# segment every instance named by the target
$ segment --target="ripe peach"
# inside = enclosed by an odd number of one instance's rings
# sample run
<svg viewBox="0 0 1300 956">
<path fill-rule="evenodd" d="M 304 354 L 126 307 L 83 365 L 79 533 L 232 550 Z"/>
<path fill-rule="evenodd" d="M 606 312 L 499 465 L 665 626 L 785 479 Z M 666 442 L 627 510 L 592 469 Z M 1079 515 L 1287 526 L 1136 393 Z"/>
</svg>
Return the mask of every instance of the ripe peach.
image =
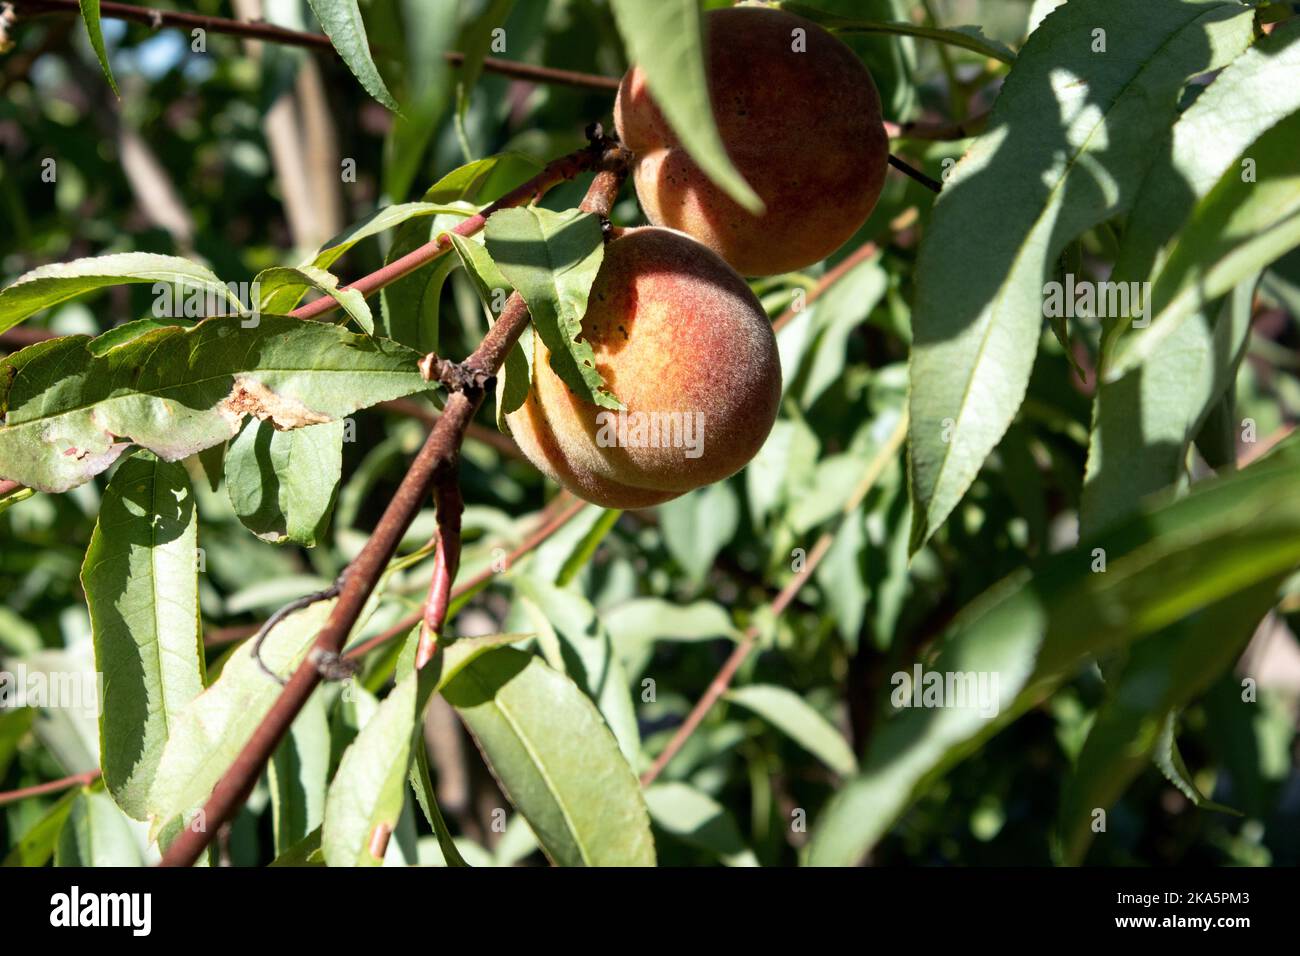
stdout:
<svg viewBox="0 0 1300 956">
<path fill-rule="evenodd" d="M 507 416 L 508 426 L 523 452 L 540 470 L 582 498 L 609 508 L 649 507 L 735 473 L 757 453 L 775 421 L 781 389 L 781 372 L 770 322 L 747 284 L 715 253 L 682 233 L 655 227 L 620 230 L 607 246 L 582 325 L 582 338 L 592 346 L 597 368 L 627 411 L 611 411 L 577 397 L 550 368 L 548 349 L 534 333 L 533 383 L 524 405 Z"/>
<path fill-rule="evenodd" d="M 870 215 L 882 189 L 888 161 L 888 140 L 882 124 L 880 99 L 870 73 L 849 48 L 813 22 L 779 10 L 747 7 L 713 10 L 707 16 L 707 75 L 716 123 L 731 161 L 766 205 L 764 214 L 752 215 L 713 184 L 686 153 L 651 97 L 642 71 L 634 66 L 623 78 L 615 107 L 615 125 L 625 146 L 634 153 L 634 180 L 641 203 L 651 223 L 682 230 L 714 249 L 740 273 L 756 277 L 800 269 L 826 257 L 852 237 Z"/>
</svg>

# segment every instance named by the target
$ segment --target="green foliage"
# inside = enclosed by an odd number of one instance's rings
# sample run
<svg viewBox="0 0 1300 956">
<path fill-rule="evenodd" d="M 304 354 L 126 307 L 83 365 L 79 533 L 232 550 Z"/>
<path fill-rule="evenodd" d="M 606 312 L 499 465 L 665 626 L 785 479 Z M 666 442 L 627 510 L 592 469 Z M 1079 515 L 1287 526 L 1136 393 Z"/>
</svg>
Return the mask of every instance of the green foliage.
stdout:
<svg viewBox="0 0 1300 956">
<path fill-rule="evenodd" d="M 412 619 L 429 590 L 439 515 L 424 501 L 346 640 L 355 675 L 317 687 L 288 728 L 223 847 L 236 865 L 669 865 L 914 864 L 1295 865 L 1296 695 L 1272 657 L 1300 624 L 1300 444 L 1278 439 L 1300 416 L 1300 16 L 1230 0 L 811 1 L 778 5 L 823 24 L 872 67 L 898 154 L 944 184 L 939 197 L 892 173 L 871 220 L 825 264 L 750 284 L 777 325 L 784 391 L 779 419 L 757 457 L 739 474 L 641 512 L 572 506 L 488 426 L 525 402 L 537 333 L 574 398 L 621 409 L 580 327 L 603 256 L 604 223 L 578 208 L 587 176 L 481 220 L 489 205 L 583 143 L 580 130 L 611 113 L 610 78 L 637 62 L 682 145 L 715 183 L 753 208 L 711 116 L 699 2 L 316 0 L 266 9 L 284 27 L 325 30 L 339 60 L 209 32 L 207 53 L 190 52 L 186 34 L 124 24 L 82 0 L 89 51 L 58 39 L 59 17 L 19 18 L 5 82 L 0 279 L 0 671 L 102 689 L 98 710 L 45 701 L 0 706 L 0 857 L 5 865 L 151 865 L 184 828 L 207 826 L 200 810 L 282 693 L 248 639 L 273 611 L 338 579 L 365 546 L 447 397 L 420 375 L 421 356 L 468 356 L 517 290 L 532 315 L 459 455 L 463 545 L 455 595 L 435 656 L 417 673 Z M 279 620 L 259 652 L 273 674 L 289 676 L 338 605 L 326 599 Z M 1051 313 L 1049 282 L 1151 284 L 1127 309 Z M 444 252 L 369 297 L 345 286 L 439 240 Z M 487 56 L 605 77 L 589 85 L 518 81 L 497 72 Z M 926 676 L 974 680 L 974 701 L 927 700 Z M 966 125 L 958 140 L 909 138 L 910 122 Z M 626 187 L 610 218 L 617 227 L 644 221 Z M 338 308 L 314 322 L 287 315 L 318 295 Z M 63 790 L 11 799 L 12 792 L 65 778 Z M 105 136 L 99 114 L 120 113 L 121 135 Z"/>
</svg>

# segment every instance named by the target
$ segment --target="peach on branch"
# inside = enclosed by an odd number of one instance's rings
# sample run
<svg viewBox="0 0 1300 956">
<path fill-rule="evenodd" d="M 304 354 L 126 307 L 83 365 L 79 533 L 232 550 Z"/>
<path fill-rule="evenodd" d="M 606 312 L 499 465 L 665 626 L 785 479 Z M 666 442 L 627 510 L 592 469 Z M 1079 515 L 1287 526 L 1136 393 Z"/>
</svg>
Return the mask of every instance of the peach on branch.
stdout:
<svg viewBox="0 0 1300 956">
<path fill-rule="evenodd" d="M 766 205 L 763 214 L 751 214 L 712 182 L 685 152 L 651 96 L 643 72 L 635 66 L 623 77 L 615 107 L 615 125 L 625 146 L 634 153 L 634 180 L 641 203 L 651 223 L 681 230 L 710 246 L 743 275 L 764 276 L 801 269 L 826 257 L 852 237 L 870 215 L 882 189 L 889 156 L 879 97 L 870 73 L 850 49 L 815 23 L 783 11 L 749 7 L 714 10 L 707 15 L 707 76 L 716 124 L 732 163 Z"/>
<path fill-rule="evenodd" d="M 591 291 L 580 335 L 593 349 L 596 367 L 625 408 L 615 412 L 574 393 L 551 368 L 549 350 L 534 333 L 533 381 L 524 404 L 507 416 L 508 426 L 523 452 L 539 469 L 577 495 L 602 506 L 627 509 L 652 506 L 735 473 L 759 451 L 775 420 L 781 389 L 781 373 L 771 324 L 746 282 L 716 254 L 684 234 L 656 227 L 620 230 L 608 245 Z"/>
</svg>

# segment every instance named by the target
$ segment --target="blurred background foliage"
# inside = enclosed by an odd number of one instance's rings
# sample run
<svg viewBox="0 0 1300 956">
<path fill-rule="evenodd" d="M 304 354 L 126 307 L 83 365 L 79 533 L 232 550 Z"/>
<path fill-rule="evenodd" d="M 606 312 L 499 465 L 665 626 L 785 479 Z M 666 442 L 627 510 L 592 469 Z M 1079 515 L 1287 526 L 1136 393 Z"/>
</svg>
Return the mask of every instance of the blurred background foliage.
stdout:
<svg viewBox="0 0 1300 956">
<path fill-rule="evenodd" d="M 880 246 L 780 334 L 786 389 L 781 419 L 760 458 L 731 480 L 611 524 L 589 507 L 537 552 L 462 605 L 453 624 L 461 634 L 536 630 L 518 582 L 565 580 L 598 615 L 634 689 L 644 768 L 715 674 L 740 629 L 758 624 L 762 642 L 734 683 L 789 687 L 840 729 L 858 754 L 888 709 L 889 676 L 927 654 L 955 612 L 1014 568 L 1073 543 L 1089 426 L 1091 389 L 1047 335 L 1020 417 L 944 530 L 908 565 L 909 508 L 902 462 L 891 463 L 864 502 L 844 521 L 828 559 L 779 621 L 765 610 L 798 553 L 839 521 L 839 506 L 895 427 L 905 399 L 912 265 L 933 197 L 913 181 L 892 174 L 878 209 L 858 236 L 822 267 L 754 284 L 773 317 L 868 241 Z M 5 283 L 37 265 L 130 249 L 200 257 L 227 281 L 248 281 L 265 266 L 297 260 L 383 204 L 418 199 L 438 177 L 472 158 L 510 152 L 478 198 L 499 196 L 543 161 L 580 146 L 589 121 L 611 123 L 612 92 L 514 80 L 486 71 L 464 95 L 442 51 L 464 49 L 504 14 L 505 58 L 617 78 L 627 66 L 608 5 L 598 0 L 371 0 L 362 5 L 379 68 L 404 109 L 400 120 L 370 99 L 334 56 L 207 35 L 205 52 L 194 52 L 186 32 L 103 21 L 121 100 L 106 85 L 79 19 L 58 15 L 25 20 L 9 30 L 15 47 L 0 59 L 0 279 Z M 1300 658 L 1288 613 L 1271 616 L 1248 650 L 1260 687 L 1259 706 L 1241 707 L 1237 677 L 1228 673 L 1182 720 L 1180 747 L 1204 794 L 1243 811 L 1240 817 L 1196 809 L 1151 766 L 1112 809 L 1109 836 L 1095 842 L 1087 861 L 1096 864 L 1300 864 L 1300 791 L 1295 734 Z M 837 783 L 836 771 L 750 709 L 724 700 L 666 770 L 650 803 L 663 864 L 793 863 L 808 834 L 791 820 L 814 820 Z M 1099 673 L 1089 669 L 954 770 L 919 802 L 871 855 L 875 864 L 1046 864 L 1063 783 L 1104 693 Z M 327 583 L 358 550 L 422 438 L 429 403 L 358 414 L 328 538 L 312 551 L 262 543 L 239 524 L 224 493 L 196 482 L 206 568 L 199 583 L 213 669 L 230 644 L 285 601 Z M 0 514 L 0 661 L 51 670 L 89 655 L 89 625 L 77 576 L 107 476 L 64 495 L 38 495 Z M 890 121 L 949 122 L 985 113 L 1004 71 L 970 53 L 904 38 L 851 38 L 873 71 Z M 519 822 L 499 828 L 502 797 L 446 705 L 436 700 L 427 727 L 440 801 L 470 863 L 541 862 Z M 502 442 L 473 441 L 465 447 L 466 577 L 522 541 L 555 492 Z M 1266 274 L 1250 352 L 1238 387 L 1240 412 L 1268 435 L 1300 415 L 1296 317 L 1300 312 L 1300 255 L 1293 254 Z M 64 713 L 0 712 L 0 791 L 31 785 L 97 767 L 94 722 Z M 820 0 L 819 6 L 860 16 L 980 24 L 988 36 L 1017 46 L 1052 3 L 1006 0 Z M 34 323 L 62 333 L 99 332 L 148 313 L 148 286 L 123 286 L 58 307 Z M 465 355 L 485 329 L 474 287 L 457 271 L 442 291 L 442 355 Z M 266 785 L 261 786 L 221 845 L 235 864 L 268 863 L 275 853 Z M 200 0 L 184 8 L 318 30 L 305 1 Z M 430 566 L 422 562 L 395 574 L 365 633 L 374 635 L 418 605 Z M 0 812 L 0 843 L 8 854 L 59 801 L 58 795 L 10 804 Z M 436 859 L 433 841 L 409 801 L 394 844 L 407 861 Z M 936 178 L 966 144 L 902 141 L 894 149 Z M 382 266 L 390 235 L 358 244 L 333 269 L 347 279 Z M 586 180 L 555 188 L 544 204 L 559 210 L 577 205 Z M 378 691 L 391 673 L 391 657 L 369 663 L 364 683 Z M 612 217 L 621 225 L 642 221 L 630 187 Z M 403 545 L 409 551 L 428 540 L 434 516 L 423 513 Z M 1078 253 L 1097 264 L 1107 255 L 1102 237 L 1090 232 Z M 1095 344 L 1097 331 L 1082 324 L 1075 334 Z"/>
</svg>

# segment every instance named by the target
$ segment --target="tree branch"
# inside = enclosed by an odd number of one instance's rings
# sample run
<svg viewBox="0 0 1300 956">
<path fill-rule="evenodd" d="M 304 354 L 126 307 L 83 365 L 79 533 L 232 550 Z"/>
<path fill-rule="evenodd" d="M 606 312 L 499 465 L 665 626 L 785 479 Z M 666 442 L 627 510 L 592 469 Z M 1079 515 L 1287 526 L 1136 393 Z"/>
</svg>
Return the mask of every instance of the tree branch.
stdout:
<svg viewBox="0 0 1300 956">
<path fill-rule="evenodd" d="M 71 776 L 54 781 L 6 792 L 0 793 L 0 807 L 29 798 L 62 791 L 75 787 L 88 785 L 100 777 L 101 771 L 96 769 Z"/>
<path fill-rule="evenodd" d="M 335 49 L 325 34 L 289 29 L 264 22 L 255 22 L 138 6 L 106 0 L 100 4 L 102 17 L 136 22 L 158 29 L 165 27 L 195 29 L 285 45 L 309 48 L 333 53 Z M 561 84 L 596 90 L 613 91 L 620 85 L 618 78 L 550 68 L 485 57 L 483 64 L 484 70 L 524 81 Z M 18 13 L 75 15 L 79 13 L 79 0 L 9 0 Z M 463 63 L 464 54 L 452 51 L 444 54 L 446 60 L 456 67 Z"/>
<path fill-rule="evenodd" d="M 795 599 L 831 547 L 839 528 L 865 498 L 886 468 L 902 447 L 907 435 L 908 415 L 904 412 L 890 437 L 870 462 L 862 478 L 843 506 L 836 527 L 823 533 L 808 554 L 803 568 L 783 586 L 769 606 L 774 617 L 779 617 Z M 737 671 L 753 649 L 759 636 L 759 626 L 753 625 L 745 631 L 742 638 L 653 764 L 641 777 L 642 786 L 648 786 L 657 778 L 694 732 L 717 701 L 728 689 Z"/>
<path fill-rule="evenodd" d="M 218 830 L 242 805 L 280 741 L 323 677 L 318 663 L 338 658 L 366 602 L 430 490 L 454 472 L 456 458 L 470 421 L 484 399 L 484 387 L 465 375 L 458 390 L 451 392 L 440 416 L 360 554 L 340 576 L 337 601 L 302 665 L 295 670 L 271 709 L 216 786 L 203 809 L 204 829 L 185 827 L 163 854 L 161 866 L 188 866 L 194 862 Z M 590 148 L 549 166 L 538 177 L 508 195 L 518 204 L 537 195 L 540 184 L 553 184 L 562 169 L 576 173 L 599 164 L 600 169 L 582 206 L 589 211 L 609 210 L 627 172 L 626 152 L 600 136 L 597 128 Z M 484 340 L 461 367 L 468 372 L 494 376 L 529 320 L 526 306 L 516 292 Z M 375 278 L 383 272 L 395 279 L 390 266 L 354 285 L 371 291 L 385 284 Z M 445 540 L 448 569 L 455 569 L 450 543 Z M 435 251 L 441 245 L 436 241 L 422 248 Z M 447 509 L 440 510 L 439 519 L 443 523 Z M 441 253 L 432 251 L 424 262 Z"/>
</svg>

